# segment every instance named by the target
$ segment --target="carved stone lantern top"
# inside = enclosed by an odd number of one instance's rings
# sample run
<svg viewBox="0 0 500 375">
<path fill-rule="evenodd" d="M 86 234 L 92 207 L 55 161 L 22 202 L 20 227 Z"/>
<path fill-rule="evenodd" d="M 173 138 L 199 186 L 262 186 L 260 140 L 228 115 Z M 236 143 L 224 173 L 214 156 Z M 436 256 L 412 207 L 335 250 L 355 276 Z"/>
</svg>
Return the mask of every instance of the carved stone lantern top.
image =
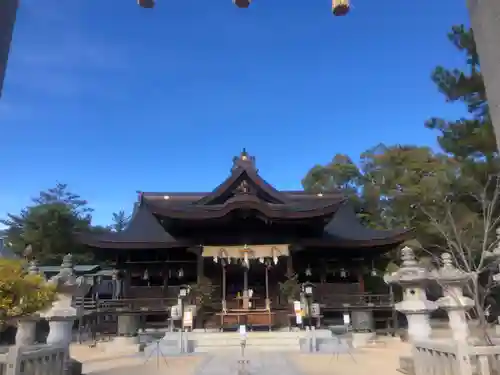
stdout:
<svg viewBox="0 0 500 375">
<path fill-rule="evenodd" d="M 52 308 L 46 313 L 46 317 L 65 316 L 73 316 L 78 315 L 78 311 L 74 305 L 73 301 L 74 297 L 83 297 L 90 290 L 91 284 L 86 281 L 84 277 L 76 277 L 74 271 L 72 258 L 71 254 L 67 254 L 63 259 L 61 266 L 60 272 L 49 280 L 48 283 L 54 285 L 58 294 L 58 299 L 53 304 Z"/>
<path fill-rule="evenodd" d="M 439 269 L 432 272 L 433 277 L 438 283 L 447 285 L 452 284 L 464 284 L 471 279 L 472 275 L 462 270 L 457 268 L 454 264 L 452 259 L 452 255 L 448 253 L 443 253 L 441 256 L 442 265 Z"/>
<path fill-rule="evenodd" d="M 36 275 L 40 274 L 40 268 L 39 270 L 38 265 L 36 261 L 36 260 L 32 259 L 34 260 L 30 261 L 28 269 L 28 273 L 31 275 Z"/>
<path fill-rule="evenodd" d="M 384 275 L 384 281 L 389 284 L 393 283 L 402 285 L 403 286 L 411 286 L 420 285 L 430 280 L 431 280 L 431 275 L 425 267 L 420 266 L 415 256 L 414 251 L 410 247 L 406 246 L 401 251 L 402 264 L 398 271 Z"/>
</svg>

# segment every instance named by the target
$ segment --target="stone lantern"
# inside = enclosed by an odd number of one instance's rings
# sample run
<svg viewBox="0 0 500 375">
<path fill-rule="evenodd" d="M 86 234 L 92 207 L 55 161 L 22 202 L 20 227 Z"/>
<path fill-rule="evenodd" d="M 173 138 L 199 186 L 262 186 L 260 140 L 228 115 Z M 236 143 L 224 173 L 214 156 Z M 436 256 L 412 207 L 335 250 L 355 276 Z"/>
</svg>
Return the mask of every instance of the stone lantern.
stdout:
<svg viewBox="0 0 500 375">
<path fill-rule="evenodd" d="M 433 276 L 443 289 L 443 296 L 436 301 L 439 307 L 447 311 L 449 318 L 449 325 L 453 334 L 453 338 L 458 341 L 466 341 L 469 336 L 469 332 L 466 315 L 467 310 L 471 309 L 474 305 L 474 301 L 463 295 L 463 287 L 471 280 L 472 275 L 456 268 L 452 261 L 452 256 L 448 253 L 443 253 L 441 257 L 442 261 L 442 267 L 433 272 Z"/>
<path fill-rule="evenodd" d="M 83 312 L 81 307 L 77 307 L 74 302 L 74 297 L 83 297 L 90 289 L 91 285 L 82 277 L 77 278 L 74 272 L 73 263 L 71 254 L 67 254 L 63 259 L 60 271 L 57 275 L 51 278 L 48 283 L 55 286 L 57 294 L 57 299 L 49 310 L 43 314 L 49 323 L 50 330 L 47 339 L 47 344 L 52 344 L 63 345 L 69 347 L 72 337 L 72 328 L 75 320 L 79 318 Z M 69 357 L 65 362 L 65 371 L 69 371 Z"/>
<path fill-rule="evenodd" d="M 437 304 L 428 300 L 426 293 L 426 285 L 431 280 L 431 276 L 427 270 L 419 265 L 415 257 L 413 250 L 409 247 L 404 247 L 401 251 L 402 264 L 399 270 L 389 275 L 384 275 L 384 281 L 388 284 L 399 284 L 403 289 L 403 300 L 395 305 L 396 310 L 406 315 L 408 323 L 408 334 L 410 340 L 424 340 L 429 338 L 431 333 L 431 327 L 429 321 L 429 317 L 430 313 L 438 308 Z"/>
</svg>

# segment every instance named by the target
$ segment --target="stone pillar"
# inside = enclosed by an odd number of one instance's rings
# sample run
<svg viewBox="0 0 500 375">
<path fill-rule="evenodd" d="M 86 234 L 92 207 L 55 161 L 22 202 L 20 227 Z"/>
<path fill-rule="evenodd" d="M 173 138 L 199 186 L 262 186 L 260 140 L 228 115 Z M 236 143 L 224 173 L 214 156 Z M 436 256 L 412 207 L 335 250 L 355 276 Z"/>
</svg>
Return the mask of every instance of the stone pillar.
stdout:
<svg viewBox="0 0 500 375">
<path fill-rule="evenodd" d="M 439 307 L 447 311 L 449 318 L 449 325 L 453 334 L 453 338 L 457 341 L 466 342 L 469 336 L 469 330 L 467 322 L 466 312 L 474 306 L 474 301 L 463 295 L 463 288 L 467 282 L 471 279 L 472 275 L 456 268 L 453 264 L 451 255 L 448 253 L 442 253 L 442 267 L 438 270 L 434 271 L 433 275 L 436 281 L 441 285 L 443 292 L 443 296 L 436 301 Z"/>
<path fill-rule="evenodd" d="M 74 302 L 74 297 L 82 297 L 87 293 L 91 286 L 83 277 L 77 278 L 74 273 L 72 258 L 71 253 L 64 257 L 59 274 L 51 278 L 48 283 L 53 284 L 58 292 L 58 297 L 49 310 L 43 315 L 49 323 L 50 330 L 47 339 L 47 344 L 54 344 L 66 346 L 69 354 L 69 346 L 72 340 L 72 328 L 76 319 L 81 316 L 82 312 L 81 308 L 77 308 Z M 68 357 L 65 362 L 65 374 L 71 371 Z"/>
<path fill-rule="evenodd" d="M 497 140 L 497 146 L 500 146 L 500 50 L 499 46 L 500 36 L 500 1 L 496 0 L 467 0 L 467 4 L 477 49 L 480 56 L 481 70 L 484 79 L 490 112 Z"/>
<path fill-rule="evenodd" d="M 139 324 L 139 316 L 130 314 L 129 315 L 125 314 L 120 314 L 117 318 L 118 331 L 118 335 L 124 337 L 136 337 L 138 332 Z"/>
<path fill-rule="evenodd" d="M 36 317 L 24 317 L 17 320 L 17 329 L 15 339 L 15 346 L 27 346 L 34 345 L 36 340 L 36 329 L 37 323 L 39 319 Z"/>
<path fill-rule="evenodd" d="M 384 275 L 385 282 L 389 284 L 395 283 L 401 285 L 403 289 L 403 300 L 395 305 L 396 310 L 406 315 L 408 323 L 408 334 L 410 340 L 424 340 L 429 338 L 431 333 L 431 328 L 429 320 L 430 313 L 438 308 L 437 304 L 428 300 L 426 294 L 426 283 L 431 280 L 431 276 L 425 268 L 419 266 L 416 260 L 413 250 L 408 247 L 404 247 L 401 252 L 403 261 L 400 269 L 390 275 Z"/>
<path fill-rule="evenodd" d="M 15 342 L 16 346 L 29 346 L 35 344 L 37 335 L 36 336 L 37 330 L 37 323 L 40 319 L 39 313 L 34 315 L 20 318 L 17 321 L 17 329 L 15 338 Z M 32 260 L 29 265 L 28 274 L 33 275 L 39 275 L 39 269 L 35 260 Z"/>
</svg>

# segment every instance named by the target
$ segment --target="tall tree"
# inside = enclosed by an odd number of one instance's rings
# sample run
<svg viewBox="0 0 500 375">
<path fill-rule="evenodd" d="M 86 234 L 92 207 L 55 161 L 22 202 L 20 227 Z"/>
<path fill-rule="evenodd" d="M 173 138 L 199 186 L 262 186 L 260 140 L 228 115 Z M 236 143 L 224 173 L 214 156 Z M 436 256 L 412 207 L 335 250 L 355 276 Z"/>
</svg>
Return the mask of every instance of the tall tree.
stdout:
<svg viewBox="0 0 500 375">
<path fill-rule="evenodd" d="M 342 154 L 336 154 L 330 162 L 324 165 L 319 164 L 310 169 L 306 175 L 302 180 L 302 185 L 305 191 L 316 193 L 340 192 L 350 199 L 356 210 L 359 214 L 361 218 L 365 218 L 363 212 L 363 205 L 360 199 L 359 193 L 364 181 L 361 173 L 358 167 L 349 156 Z"/>
<path fill-rule="evenodd" d="M 444 155 L 436 154 L 428 147 L 406 146 L 399 145 L 389 147 L 380 145 L 362 154 L 361 161 L 361 168 L 366 182 L 362 193 L 368 197 L 363 200 L 379 206 L 371 208 L 373 215 L 373 220 L 379 219 L 380 226 L 388 228 L 414 228 L 417 239 L 422 245 L 435 242 L 436 230 L 429 225 L 427 217 L 423 213 L 420 207 L 425 207 L 430 211 L 439 210 L 441 203 L 455 182 L 456 178 L 456 167 L 452 160 Z M 378 211 L 379 217 L 375 217 Z"/>
<path fill-rule="evenodd" d="M 125 211 L 121 210 L 119 212 L 115 213 L 112 214 L 112 220 L 113 222 L 110 227 L 112 231 L 118 232 L 122 232 L 127 226 L 130 220 L 130 216 L 126 215 Z"/>
<path fill-rule="evenodd" d="M 21 210 L 20 214 L 8 214 L 6 219 L 0 220 L 0 223 L 6 226 L 7 243 L 11 246 L 11 250 L 21 255 L 28 244 L 32 250 L 32 256 L 36 257 L 39 262 L 46 264 L 56 264 L 61 261 L 63 256 L 69 252 L 73 253 L 77 262 L 89 262 L 92 258 L 91 254 L 78 242 L 75 234 L 90 230 L 92 208 L 88 207 L 87 202 L 78 195 L 70 192 L 67 185 L 58 183 L 55 187 L 39 193 L 38 197 L 34 198 L 31 205 Z"/>
<path fill-rule="evenodd" d="M 483 185 L 487 183 L 488 175 L 497 174 L 500 169 L 495 135 L 490 116 L 483 78 L 481 73 L 479 56 L 477 52 L 474 37 L 472 30 L 462 25 L 452 27 L 447 39 L 463 54 L 465 63 L 462 69 L 455 68 L 451 69 L 441 66 L 436 67 L 432 75 L 432 79 L 445 98 L 447 102 L 460 102 L 464 104 L 470 115 L 466 118 L 461 118 L 457 120 L 449 120 L 438 118 L 432 118 L 426 122 L 426 127 L 439 131 L 438 141 L 442 149 L 461 163 L 462 172 L 480 181 Z"/>
<path fill-rule="evenodd" d="M 311 192 L 315 193 L 341 191 L 345 194 L 351 196 L 357 195 L 362 176 L 358 168 L 349 156 L 342 154 L 337 154 L 333 157 L 332 161 L 325 165 L 316 165 L 307 173 L 306 177 L 302 180 L 302 184 L 305 190 Z"/>
</svg>

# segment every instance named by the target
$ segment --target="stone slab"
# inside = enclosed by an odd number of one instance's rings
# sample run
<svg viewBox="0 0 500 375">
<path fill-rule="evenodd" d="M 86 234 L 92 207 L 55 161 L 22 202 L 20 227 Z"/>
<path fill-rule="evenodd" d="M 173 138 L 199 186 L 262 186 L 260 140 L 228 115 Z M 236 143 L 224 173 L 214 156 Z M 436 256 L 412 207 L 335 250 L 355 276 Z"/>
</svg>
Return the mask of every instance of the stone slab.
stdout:
<svg viewBox="0 0 500 375">
<path fill-rule="evenodd" d="M 243 375 L 247 374 L 270 375 L 282 374 L 291 375 L 302 375 L 299 371 L 288 358 L 288 356 L 282 353 L 271 353 L 255 351 L 249 351 L 243 356 L 236 354 L 237 352 L 230 353 L 230 352 L 209 356 L 199 367 L 195 375 Z"/>
<path fill-rule="evenodd" d="M 414 361 L 412 357 L 410 356 L 401 356 L 399 359 L 399 366 L 398 371 L 404 374 L 410 375 L 414 375 L 415 373 L 414 365 Z"/>
</svg>

